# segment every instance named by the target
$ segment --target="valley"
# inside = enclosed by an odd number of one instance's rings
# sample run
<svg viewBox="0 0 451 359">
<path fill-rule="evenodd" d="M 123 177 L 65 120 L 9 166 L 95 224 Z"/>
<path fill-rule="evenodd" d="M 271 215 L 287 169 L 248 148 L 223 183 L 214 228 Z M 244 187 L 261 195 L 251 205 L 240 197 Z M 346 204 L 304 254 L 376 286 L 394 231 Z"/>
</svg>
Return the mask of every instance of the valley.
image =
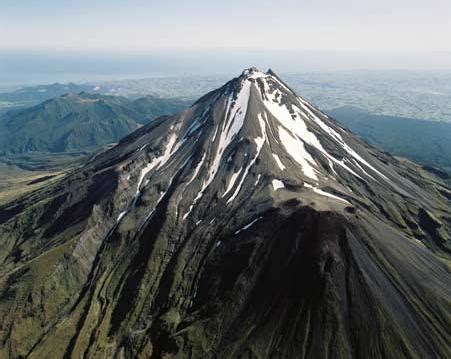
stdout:
<svg viewBox="0 0 451 359">
<path fill-rule="evenodd" d="M 68 169 L 62 170 L 33 170 L 31 171 L 25 170 L 13 165 L 7 165 L 3 163 L 0 163 L 0 206 L 15 200 L 19 197 L 36 190 L 51 183 L 51 182 L 62 178 Z"/>
</svg>

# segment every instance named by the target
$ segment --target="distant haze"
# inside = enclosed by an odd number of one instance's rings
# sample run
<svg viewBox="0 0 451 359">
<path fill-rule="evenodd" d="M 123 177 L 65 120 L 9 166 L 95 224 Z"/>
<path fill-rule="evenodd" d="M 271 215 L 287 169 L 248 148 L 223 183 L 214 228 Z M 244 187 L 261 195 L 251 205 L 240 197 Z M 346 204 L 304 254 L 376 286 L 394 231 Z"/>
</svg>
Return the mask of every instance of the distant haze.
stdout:
<svg viewBox="0 0 451 359">
<path fill-rule="evenodd" d="M 317 51 L 256 50 L 252 51 L 236 50 L 220 50 L 181 51 L 155 51 L 147 54 L 106 52 L 108 53 L 70 51 L 66 52 L 33 51 L 23 52 L 0 51 L 0 88 L 10 85 L 25 85 L 58 82 L 85 82 L 165 76 L 200 75 L 220 75 L 235 76 L 248 66 L 256 66 L 264 70 L 271 68 L 280 73 L 296 73 L 320 71 L 359 70 L 390 70 L 394 69 L 415 70 L 440 70 L 451 71 L 451 53 L 417 54 L 397 54 L 387 55 L 372 53 Z"/>
<path fill-rule="evenodd" d="M 273 1 L 263 0 L 193 1 L 170 0 L 166 1 L 140 0 L 123 1 L 115 0 L 48 0 L 34 1 L 0 0 L 0 84 L 29 83 L 56 81 L 84 81 L 95 78 L 120 78 L 189 73 L 193 74 L 234 73 L 252 64 L 263 68 L 272 67 L 279 71 L 288 72 L 360 69 L 451 69 L 451 0 L 315 0 L 287 0 Z"/>
</svg>

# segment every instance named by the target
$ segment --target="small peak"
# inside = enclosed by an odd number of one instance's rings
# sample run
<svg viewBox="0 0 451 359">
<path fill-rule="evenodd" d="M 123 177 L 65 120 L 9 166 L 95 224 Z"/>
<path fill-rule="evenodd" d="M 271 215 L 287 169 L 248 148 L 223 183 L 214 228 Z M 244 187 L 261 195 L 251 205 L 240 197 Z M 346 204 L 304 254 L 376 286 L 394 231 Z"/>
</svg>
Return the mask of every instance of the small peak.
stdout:
<svg viewBox="0 0 451 359">
<path fill-rule="evenodd" d="M 269 68 L 266 73 L 268 75 L 278 77 L 276 73 L 270 68 Z"/>
<path fill-rule="evenodd" d="M 268 77 L 270 76 L 279 79 L 279 78 L 275 72 L 270 68 L 265 72 L 261 71 L 256 67 L 251 67 L 244 70 L 241 75 L 240 78 L 245 79 L 253 78 L 255 79 L 261 77 Z"/>
<path fill-rule="evenodd" d="M 242 73 L 240 77 L 244 78 L 248 78 L 257 75 L 266 75 L 256 67 L 251 67 L 246 69 L 242 72 Z"/>
<path fill-rule="evenodd" d="M 245 69 L 242 73 L 242 75 L 250 75 L 254 73 L 260 72 L 258 68 L 256 67 L 252 67 Z"/>
</svg>

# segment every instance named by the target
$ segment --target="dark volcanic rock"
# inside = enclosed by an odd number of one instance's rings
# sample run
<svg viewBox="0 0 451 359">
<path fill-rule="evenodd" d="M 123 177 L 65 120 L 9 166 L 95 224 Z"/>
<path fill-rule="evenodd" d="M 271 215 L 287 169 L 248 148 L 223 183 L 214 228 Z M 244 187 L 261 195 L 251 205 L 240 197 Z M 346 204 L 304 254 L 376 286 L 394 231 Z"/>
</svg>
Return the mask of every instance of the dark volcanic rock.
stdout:
<svg viewBox="0 0 451 359">
<path fill-rule="evenodd" d="M 0 357 L 49 357 L 306 358 L 386 358 L 449 357 L 450 327 L 449 233 L 450 223 L 449 190 L 441 180 L 413 163 L 402 162 L 367 145 L 291 91 L 273 72 L 263 73 L 251 68 L 219 89 L 207 94 L 179 115 L 157 119 L 121 140 L 119 144 L 59 181 L 0 208 L 1 267 L 0 298 Z"/>
</svg>

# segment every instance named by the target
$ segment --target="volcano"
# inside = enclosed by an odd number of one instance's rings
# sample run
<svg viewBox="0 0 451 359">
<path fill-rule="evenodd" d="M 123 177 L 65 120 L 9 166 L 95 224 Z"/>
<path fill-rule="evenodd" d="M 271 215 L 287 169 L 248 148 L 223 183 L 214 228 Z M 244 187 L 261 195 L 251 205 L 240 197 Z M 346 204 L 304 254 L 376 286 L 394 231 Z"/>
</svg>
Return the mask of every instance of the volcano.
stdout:
<svg viewBox="0 0 451 359">
<path fill-rule="evenodd" d="M 119 144 L 63 178 L 0 208 L 0 357 L 129 358 L 387 358 L 450 357 L 451 299 L 449 234 L 451 227 L 450 190 L 441 180 L 415 164 L 372 148 L 290 89 L 275 73 L 250 68 L 218 89 L 206 94 L 189 108 L 172 116 L 160 117 L 121 140 Z"/>
</svg>

